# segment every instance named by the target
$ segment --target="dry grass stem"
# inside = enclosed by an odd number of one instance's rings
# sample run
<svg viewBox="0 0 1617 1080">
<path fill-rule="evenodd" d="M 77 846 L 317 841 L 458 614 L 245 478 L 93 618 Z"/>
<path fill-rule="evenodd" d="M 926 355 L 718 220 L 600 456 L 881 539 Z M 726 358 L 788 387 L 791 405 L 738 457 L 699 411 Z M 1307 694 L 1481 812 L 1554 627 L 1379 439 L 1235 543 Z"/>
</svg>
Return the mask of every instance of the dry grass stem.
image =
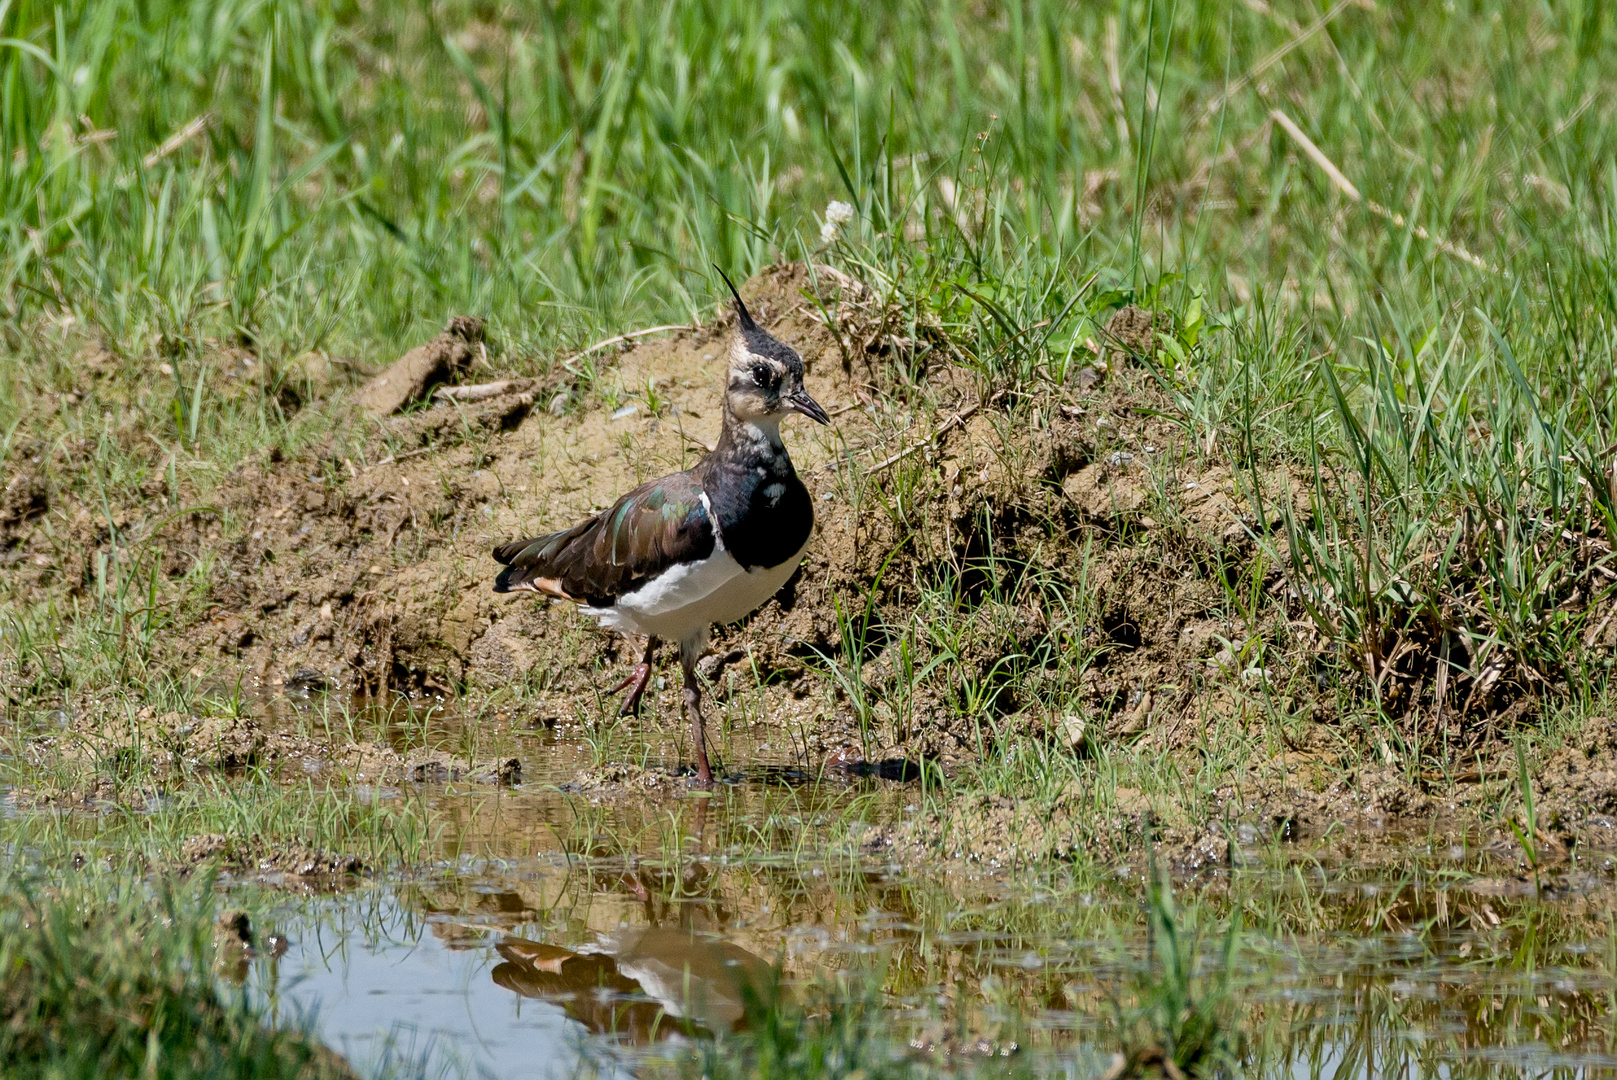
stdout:
<svg viewBox="0 0 1617 1080">
<path fill-rule="evenodd" d="M 149 170 L 153 167 L 207 129 L 212 117 L 205 113 L 194 118 L 167 138 L 156 148 L 143 158 L 142 165 Z"/>
<path fill-rule="evenodd" d="M 1204 126 L 1232 98 L 1261 77 L 1270 69 L 1299 47 L 1306 43 L 1338 17 L 1347 7 L 1356 5 L 1372 11 L 1376 9 L 1373 0 L 1339 0 L 1330 9 L 1282 45 L 1258 61 L 1251 69 L 1240 76 L 1225 90 L 1214 96 L 1204 108 L 1196 126 Z"/>
<path fill-rule="evenodd" d="M 570 356 L 561 365 L 571 371 L 578 361 L 594 353 L 611 346 L 658 333 L 699 329 L 699 324 L 667 324 L 628 332 L 601 340 Z"/>
<path fill-rule="evenodd" d="M 1120 36 L 1119 23 L 1116 16 L 1108 16 L 1105 23 L 1104 44 L 1106 71 L 1119 146 L 1128 147 L 1131 139 L 1123 93 L 1120 60 Z"/>
<path fill-rule="evenodd" d="M 1440 251 L 1485 271 L 1506 276 L 1508 272 L 1490 263 L 1459 245 L 1440 237 L 1434 236 L 1422 226 L 1409 224 L 1403 215 L 1363 196 L 1358 189 L 1291 118 L 1278 108 L 1270 112 L 1271 119 L 1279 124 L 1340 191 L 1352 201 L 1361 203 L 1372 213 L 1400 229 L 1408 228 L 1412 234 L 1430 243 Z"/>
</svg>

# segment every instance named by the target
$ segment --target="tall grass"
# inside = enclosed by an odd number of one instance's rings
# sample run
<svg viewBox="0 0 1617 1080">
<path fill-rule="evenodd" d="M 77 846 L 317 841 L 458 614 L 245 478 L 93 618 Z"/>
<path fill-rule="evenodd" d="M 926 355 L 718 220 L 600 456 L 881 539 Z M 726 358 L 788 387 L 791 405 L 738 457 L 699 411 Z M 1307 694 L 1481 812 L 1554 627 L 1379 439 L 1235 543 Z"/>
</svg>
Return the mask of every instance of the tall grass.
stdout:
<svg viewBox="0 0 1617 1080">
<path fill-rule="evenodd" d="M 36 877 L 10 859 L 0 870 L 0 969 L 7 973 L 0 987 L 0 1065 L 8 1076 L 55 1078 L 121 1076 L 176 1078 L 345 1078 L 354 1075 L 343 1061 L 300 1032 L 265 1028 L 258 1009 L 217 974 L 231 951 L 242 957 L 241 943 L 215 940 L 215 904 L 208 881 L 173 887 L 86 869 L 63 881 Z"/>
<path fill-rule="evenodd" d="M 1293 100 L 1321 145 L 1371 198 L 1513 270 L 1537 265 L 1561 229 L 1598 244 L 1611 134 L 1602 109 L 1578 106 L 1599 81 L 1610 20 L 1482 4 L 1467 12 L 1349 8 L 1246 90 L 1235 85 L 1318 14 L 1304 4 L 1265 11 L 1216 5 L 1127 5 L 1114 40 L 1101 10 L 1034 1 L 976 13 L 964 7 L 599 3 L 507 12 L 464 3 L 368 10 L 354 3 L 94 3 L 67 8 L 22 0 L 5 12 L 3 124 L 4 296 L 14 318 L 58 310 L 86 320 L 117 350 L 198 347 L 207 336 L 243 336 L 271 358 L 313 348 L 384 348 L 459 309 L 492 313 L 512 345 L 547 346 L 589 331 L 601 316 L 685 318 L 712 295 L 707 263 L 744 268 L 815 247 L 816 213 L 833 194 L 855 200 L 859 237 L 893 247 L 946 223 L 960 224 L 974 277 L 1036 281 L 1041 264 L 1079 253 L 1114 264 L 1130 288 L 1183 268 L 1218 294 L 1226 262 L 1257 284 L 1311 291 L 1374 279 L 1430 303 L 1450 294 L 1505 298 L 1509 290 L 1369 214 L 1349 209 L 1333 234 L 1312 227 L 1335 193 L 1277 137 L 1252 144 L 1275 100 Z M 1478 59 L 1513 47 L 1561 73 L 1555 80 L 1519 79 Z M 1115 117 L 1107 70 L 1115 61 L 1124 93 Z M 196 386 L 176 365 L 176 392 Z"/>
</svg>

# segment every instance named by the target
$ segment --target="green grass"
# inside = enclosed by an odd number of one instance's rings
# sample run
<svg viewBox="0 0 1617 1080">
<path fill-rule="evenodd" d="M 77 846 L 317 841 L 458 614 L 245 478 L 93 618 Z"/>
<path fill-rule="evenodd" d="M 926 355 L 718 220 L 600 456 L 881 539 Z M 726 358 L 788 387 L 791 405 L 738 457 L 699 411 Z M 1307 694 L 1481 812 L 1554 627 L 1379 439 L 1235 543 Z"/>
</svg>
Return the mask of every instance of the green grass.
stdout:
<svg viewBox="0 0 1617 1080">
<path fill-rule="evenodd" d="M 1410 767 L 1474 748 L 1492 713 L 1603 676 L 1608 657 L 1580 640 L 1607 610 L 1604 538 L 1612 511 L 1602 452 L 1610 444 L 1608 176 L 1599 166 L 1613 133 L 1597 94 L 1610 26 L 1604 15 L 1485 5 L 1458 10 L 1339 7 L 1309 36 L 1318 11 L 1144 4 L 1116 14 L 1036 2 L 965 19 L 952 6 L 859 8 L 591 5 L 552 15 L 463 5 L 375 13 L 347 5 L 95 4 L 72 13 L 21 2 L 6 11 L 2 289 L 13 329 L 0 372 L 0 424 L 7 458 L 91 445 L 50 470 L 107 514 L 107 546 L 84 563 L 89 596 L 13 618 L 14 656 L 76 638 L 75 682 L 152 681 L 150 643 L 205 600 L 211 569 L 205 555 L 178 579 L 116 511 L 167 474 L 171 513 L 195 511 L 225 472 L 270 444 L 292 449 L 333 429 L 333 410 L 302 408 L 311 353 L 376 363 L 459 311 L 490 317 L 501 366 L 543 373 L 561 351 L 625 328 L 699 317 L 716 296 L 706 269 L 813 256 L 873 285 L 890 323 L 921 344 L 909 363 L 946 353 L 1001 392 L 1012 424 L 1036 420 L 1112 307 L 1129 299 L 1175 312 L 1181 328 L 1151 361 L 1188 467 L 1227 462 L 1241 477 L 1293 467 L 1309 495 L 1258 538 L 1285 594 L 1257 599 L 1338 651 L 1350 694 Z M 866 504 L 913 531 L 931 481 L 920 456 L 864 486 Z M 1351 200 L 1270 114 L 1289 115 L 1364 198 Z M 957 686 L 968 712 L 992 702 L 1029 656 L 982 685 Z M 818 238 L 828 199 L 850 199 L 858 214 L 830 245 Z M 112 378 L 84 386 L 84 348 L 110 352 Z M 227 347 L 254 361 L 226 374 L 217 360 Z M 948 582 L 920 582 L 950 610 Z M 24 662 L 36 693 L 47 662 Z"/>
<path fill-rule="evenodd" d="M 51 1078 L 122 1076 L 174 1078 L 344 1078 L 354 1076 L 344 1063 L 303 1032 L 264 1028 L 260 1011 L 223 977 L 239 948 L 215 940 L 216 899 L 209 879 L 176 886 L 109 872 L 93 864 L 54 880 L 8 858 L 0 873 L 0 966 L 4 1020 L 0 1022 L 0 1059 L 8 1076 Z"/>
</svg>

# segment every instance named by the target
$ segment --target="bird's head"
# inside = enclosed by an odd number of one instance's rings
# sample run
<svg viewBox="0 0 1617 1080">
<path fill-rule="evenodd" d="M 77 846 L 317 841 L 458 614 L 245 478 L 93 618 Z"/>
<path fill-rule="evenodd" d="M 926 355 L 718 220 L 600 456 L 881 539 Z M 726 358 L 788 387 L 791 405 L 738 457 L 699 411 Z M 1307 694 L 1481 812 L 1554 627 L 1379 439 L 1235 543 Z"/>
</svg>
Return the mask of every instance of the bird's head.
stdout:
<svg viewBox="0 0 1617 1080">
<path fill-rule="evenodd" d="M 759 327 L 728 278 L 720 271 L 735 298 L 737 328 L 730 344 L 726 396 L 727 405 L 737 420 L 775 425 L 791 412 L 798 412 L 822 424 L 829 424 L 828 414 L 807 392 L 803 384 L 804 365 L 797 352 Z"/>
</svg>

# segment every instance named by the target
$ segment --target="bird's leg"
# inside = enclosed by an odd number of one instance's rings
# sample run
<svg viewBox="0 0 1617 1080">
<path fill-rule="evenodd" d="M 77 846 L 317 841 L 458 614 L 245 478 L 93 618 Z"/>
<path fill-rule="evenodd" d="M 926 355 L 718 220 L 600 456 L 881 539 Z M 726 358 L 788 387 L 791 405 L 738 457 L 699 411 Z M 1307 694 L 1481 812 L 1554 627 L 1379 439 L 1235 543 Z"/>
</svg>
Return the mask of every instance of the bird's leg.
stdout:
<svg viewBox="0 0 1617 1080">
<path fill-rule="evenodd" d="M 626 689 L 630 689 L 619 710 L 619 717 L 638 713 L 642 697 L 650 678 L 654 653 L 657 643 L 657 638 L 651 635 L 648 639 L 645 652 L 641 661 L 635 666 L 627 677 L 609 692 L 616 693 Z"/>
<path fill-rule="evenodd" d="M 686 709 L 691 721 L 697 761 L 697 784 L 703 787 L 712 787 L 713 777 L 705 741 L 705 722 L 701 707 L 701 690 L 696 671 L 696 660 L 700 649 L 689 649 L 681 646 L 681 659 L 684 676 L 684 700 Z"/>
</svg>

